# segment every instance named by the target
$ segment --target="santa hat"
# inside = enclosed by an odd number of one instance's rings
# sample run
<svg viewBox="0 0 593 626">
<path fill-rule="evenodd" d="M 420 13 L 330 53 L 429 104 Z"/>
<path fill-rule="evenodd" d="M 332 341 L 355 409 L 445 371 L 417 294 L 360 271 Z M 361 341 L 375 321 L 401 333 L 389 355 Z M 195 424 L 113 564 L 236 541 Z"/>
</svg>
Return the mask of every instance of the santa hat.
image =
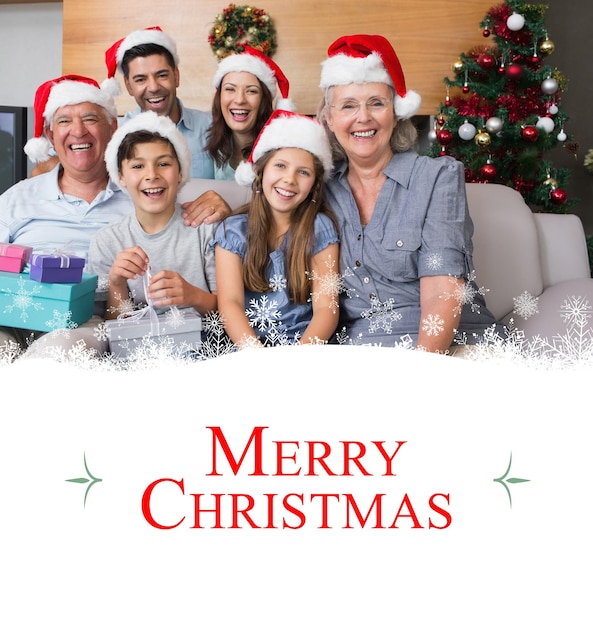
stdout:
<svg viewBox="0 0 593 626">
<path fill-rule="evenodd" d="M 181 185 L 189 180 L 191 168 L 191 154 L 187 142 L 175 124 L 168 116 L 160 116 L 153 111 L 147 111 L 132 117 L 118 128 L 113 135 L 105 150 L 105 160 L 108 172 L 112 181 L 119 184 L 118 154 L 119 148 L 124 138 L 130 133 L 142 130 L 157 134 L 171 143 L 175 150 L 180 165 L 181 175 Z"/>
<path fill-rule="evenodd" d="M 118 95 L 121 91 L 119 83 L 115 77 L 116 71 L 122 72 L 122 64 L 123 58 L 127 51 L 139 45 L 152 44 L 156 44 L 166 49 L 172 56 L 176 65 L 180 64 L 175 42 L 167 35 L 162 30 L 158 25 L 141 30 L 133 31 L 124 38 L 117 41 L 105 52 L 105 60 L 108 74 L 106 79 L 102 82 L 102 88 L 111 92 L 114 96 Z"/>
<path fill-rule="evenodd" d="M 324 90 L 336 85 L 343 85 L 353 83 L 366 83 L 375 82 L 386 83 L 395 89 L 396 93 L 394 104 L 394 109 L 398 118 L 405 119 L 410 118 L 418 112 L 421 102 L 421 98 L 418 93 L 406 89 L 405 78 L 398 58 L 393 48 L 387 39 L 379 35 L 360 34 L 340 37 L 328 49 L 328 58 L 322 64 L 320 88 Z"/>
<path fill-rule="evenodd" d="M 253 165 L 261 156 L 270 151 L 285 148 L 299 148 L 307 151 L 319 158 L 324 168 L 324 180 L 328 179 L 331 173 L 333 163 L 330 144 L 324 128 L 320 122 L 313 118 L 293 112 L 278 109 L 274 111 L 260 132 L 253 146 L 248 161 L 241 162 L 235 171 L 235 179 L 241 186 L 250 186 L 255 179 L 255 173 Z"/>
<path fill-rule="evenodd" d="M 24 151 L 33 163 L 48 161 L 50 154 L 51 144 L 44 133 L 44 124 L 50 124 L 55 113 L 60 107 L 88 102 L 94 103 L 104 108 L 112 118 L 118 117 L 115 104 L 111 95 L 100 89 L 99 85 L 94 79 L 78 75 L 66 75 L 47 81 L 39 86 L 36 92 L 34 102 L 34 113 L 35 119 L 34 136 L 25 144 Z"/>
<path fill-rule="evenodd" d="M 272 59 L 256 49 L 245 45 L 245 52 L 232 54 L 222 59 L 219 64 L 213 79 L 213 85 L 215 89 L 219 88 L 224 76 L 230 72 L 246 72 L 254 74 L 268 89 L 274 99 L 279 89 L 281 97 L 275 104 L 276 109 L 295 111 L 295 106 L 289 98 L 289 82 L 279 67 Z"/>
</svg>

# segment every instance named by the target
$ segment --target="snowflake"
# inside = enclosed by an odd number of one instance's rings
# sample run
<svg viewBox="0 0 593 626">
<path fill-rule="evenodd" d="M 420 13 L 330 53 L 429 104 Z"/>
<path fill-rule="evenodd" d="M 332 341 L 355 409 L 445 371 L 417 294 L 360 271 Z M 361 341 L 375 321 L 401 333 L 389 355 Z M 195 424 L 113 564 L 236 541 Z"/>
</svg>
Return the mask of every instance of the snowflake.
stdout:
<svg viewBox="0 0 593 626">
<path fill-rule="evenodd" d="M 72 312 L 68 311 L 65 313 L 61 313 L 57 310 L 54 309 L 52 319 L 45 322 L 45 325 L 51 330 L 62 333 L 66 335 L 68 334 L 68 330 L 77 328 L 78 324 L 72 320 Z"/>
<path fill-rule="evenodd" d="M 539 312 L 538 307 L 538 298 L 532 295 L 528 292 L 524 290 L 523 294 L 513 298 L 514 306 L 513 312 L 526 320 Z"/>
<path fill-rule="evenodd" d="M 0 364 L 6 364 L 11 363 L 17 358 L 23 354 L 23 350 L 20 344 L 10 339 L 1 344 L 0 345 Z"/>
<path fill-rule="evenodd" d="M 441 253 L 431 253 L 427 256 L 426 263 L 427 269 L 433 271 L 437 271 L 441 269 L 443 264 L 443 259 Z"/>
<path fill-rule="evenodd" d="M 484 296 L 488 290 L 483 287 L 478 288 L 475 284 L 475 271 L 471 271 L 467 276 L 467 280 L 463 282 L 458 282 L 451 276 L 451 281 L 455 284 L 453 293 L 446 293 L 441 296 L 446 300 L 454 298 L 457 303 L 454 312 L 456 316 L 461 315 L 462 308 L 466 305 L 470 306 L 472 312 L 477 313 L 481 312 L 479 304 L 475 302 L 475 298 L 479 295 Z"/>
<path fill-rule="evenodd" d="M 99 291 L 103 292 L 108 291 L 110 282 L 107 275 L 99 275 L 98 278 L 98 282 L 97 291 Z"/>
<path fill-rule="evenodd" d="M 98 323 L 93 330 L 94 337 L 100 341 L 107 341 L 109 336 L 107 330 L 107 325 L 103 322 Z"/>
<path fill-rule="evenodd" d="M 202 343 L 199 347 L 194 356 L 194 360 L 204 360 L 212 358 L 216 358 L 236 351 L 236 347 L 225 332 L 224 325 L 224 320 L 218 311 L 213 311 L 203 317 L 203 325 L 204 335 Z"/>
<path fill-rule="evenodd" d="M 444 329 L 444 320 L 438 315 L 429 314 L 422 322 L 422 329 L 427 332 L 428 336 L 436 336 L 440 334 Z"/>
<path fill-rule="evenodd" d="M 307 273 L 309 280 L 318 282 L 318 289 L 313 293 L 310 301 L 317 302 L 320 296 L 328 296 L 330 300 L 329 306 L 333 313 L 336 313 L 338 309 L 338 297 L 339 293 L 345 291 L 344 281 L 342 276 L 333 270 L 336 262 L 330 256 L 325 263 L 329 271 L 320 277 L 315 270 Z"/>
<path fill-rule="evenodd" d="M 371 309 L 364 311 L 361 315 L 361 317 L 369 320 L 369 334 L 381 330 L 391 335 L 393 322 L 399 321 L 402 315 L 394 309 L 395 300 L 391 298 L 384 302 L 380 302 L 378 297 L 371 302 Z"/>
<path fill-rule="evenodd" d="M 280 274 L 274 274 L 271 278 L 269 282 L 270 289 L 274 292 L 279 292 L 284 290 L 287 286 L 287 281 L 285 277 Z"/>
<path fill-rule="evenodd" d="M 4 309 L 4 313 L 10 313 L 15 309 L 20 310 L 20 317 L 21 321 L 26 322 L 29 316 L 27 312 L 31 309 L 38 311 L 44 309 L 40 302 L 36 301 L 34 297 L 39 294 L 42 288 L 41 285 L 32 284 L 24 279 L 23 276 L 19 276 L 17 291 L 13 291 L 9 288 L 5 291 L 5 295 L 12 296 L 12 300 L 11 304 L 7 304 Z M 31 290 L 27 290 L 27 284 L 31 286 Z"/>
<path fill-rule="evenodd" d="M 112 306 L 107 309 L 109 313 L 121 315 L 128 315 L 132 313 L 135 309 L 135 305 L 132 298 L 132 296 L 130 293 L 128 298 L 124 299 L 121 297 L 119 293 L 116 293 L 116 298 L 119 302 L 116 306 Z"/>
<path fill-rule="evenodd" d="M 164 323 L 173 328 L 178 328 L 185 325 L 186 321 L 184 315 L 182 311 L 176 307 L 171 307 L 164 315 Z"/>
<path fill-rule="evenodd" d="M 566 299 L 561 307 L 561 318 L 568 324 L 573 326 L 584 327 L 592 316 L 590 312 L 592 308 L 587 299 L 581 296 L 572 296 Z"/>
<path fill-rule="evenodd" d="M 265 331 L 274 327 L 281 323 L 281 313 L 277 308 L 279 303 L 275 300 L 269 300 L 267 295 L 263 294 L 259 300 L 252 298 L 249 302 L 250 308 L 246 309 L 246 315 L 249 321 L 251 327 L 256 328 L 261 331 Z"/>
</svg>

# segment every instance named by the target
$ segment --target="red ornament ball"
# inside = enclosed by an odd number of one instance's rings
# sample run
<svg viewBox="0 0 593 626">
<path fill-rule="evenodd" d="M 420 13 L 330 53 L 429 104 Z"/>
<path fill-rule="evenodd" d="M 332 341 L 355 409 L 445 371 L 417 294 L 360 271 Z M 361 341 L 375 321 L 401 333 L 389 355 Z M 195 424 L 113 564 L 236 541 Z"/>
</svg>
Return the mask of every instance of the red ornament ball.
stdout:
<svg viewBox="0 0 593 626">
<path fill-rule="evenodd" d="M 521 133 L 524 140 L 532 143 L 537 141 L 539 134 L 538 129 L 534 126 L 527 126 L 522 129 Z"/>
<path fill-rule="evenodd" d="M 436 135 L 437 142 L 442 146 L 446 146 L 450 144 L 453 138 L 452 133 L 447 129 L 440 129 L 442 130 L 437 130 Z"/>
<path fill-rule="evenodd" d="M 487 28 L 485 28 L 482 33 L 483 37 L 489 37 L 491 33 L 489 29 Z"/>
<path fill-rule="evenodd" d="M 563 189 L 557 188 L 550 191 L 550 199 L 553 204 L 558 206 L 562 205 L 566 202 L 567 198 L 566 192 Z"/>
<path fill-rule="evenodd" d="M 465 94 L 469 93 L 470 89 L 468 85 L 464 85 L 462 88 L 462 92 Z"/>
<path fill-rule="evenodd" d="M 486 53 L 482 53 L 478 55 L 477 61 L 481 68 L 485 70 L 490 69 L 495 66 L 496 60 L 493 55 Z"/>
<path fill-rule="evenodd" d="M 480 174 L 481 178 L 487 181 L 491 181 L 496 177 L 497 171 L 494 165 L 490 163 L 485 163 L 480 170 Z"/>
<path fill-rule="evenodd" d="M 511 80 L 518 81 L 522 76 L 523 72 L 523 68 L 517 64 L 513 63 L 506 67 L 505 73 L 507 77 Z"/>
</svg>

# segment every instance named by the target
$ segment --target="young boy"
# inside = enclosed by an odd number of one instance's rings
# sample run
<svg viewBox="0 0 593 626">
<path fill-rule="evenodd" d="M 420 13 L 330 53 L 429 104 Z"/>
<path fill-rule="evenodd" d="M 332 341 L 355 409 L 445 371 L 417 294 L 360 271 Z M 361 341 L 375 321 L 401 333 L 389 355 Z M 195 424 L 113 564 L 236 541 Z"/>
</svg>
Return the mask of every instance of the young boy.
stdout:
<svg viewBox="0 0 593 626">
<path fill-rule="evenodd" d="M 129 193 L 134 205 L 134 214 L 97 232 L 91 241 L 88 262 L 89 271 L 99 275 L 100 287 L 105 286 L 107 295 L 105 319 L 112 319 L 139 306 L 151 304 L 158 313 L 165 307 L 192 307 L 202 316 L 217 308 L 214 254 L 210 245 L 214 226 L 203 224 L 197 228 L 185 227 L 180 216 L 182 209 L 176 202 L 178 188 L 190 178 L 191 157 L 186 141 L 169 118 L 152 112 L 145 112 L 129 120 L 115 132 L 105 152 L 105 159 L 110 177 Z"/>
</svg>

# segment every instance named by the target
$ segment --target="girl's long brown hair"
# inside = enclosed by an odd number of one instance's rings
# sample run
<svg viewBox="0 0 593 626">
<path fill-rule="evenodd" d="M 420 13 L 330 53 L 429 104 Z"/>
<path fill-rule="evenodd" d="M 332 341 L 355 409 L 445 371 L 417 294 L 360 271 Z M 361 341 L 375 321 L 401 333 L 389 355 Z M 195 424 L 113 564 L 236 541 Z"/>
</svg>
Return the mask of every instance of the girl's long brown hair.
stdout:
<svg viewBox="0 0 593 626">
<path fill-rule="evenodd" d="M 313 154 L 315 182 L 308 196 L 291 214 L 287 245 L 285 252 L 285 263 L 288 295 L 293 303 L 304 304 L 310 299 L 311 293 L 309 273 L 311 269 L 311 261 L 314 236 L 314 226 L 315 218 L 318 213 L 327 214 L 336 226 L 335 217 L 323 201 L 323 179 L 324 169 L 319 159 Z M 251 291 L 263 293 L 271 291 L 267 271 L 270 260 L 269 236 L 273 225 L 269 204 L 262 190 L 262 182 L 263 170 L 276 151 L 271 151 L 264 154 L 254 165 L 256 176 L 253 185 L 253 196 L 251 202 L 234 213 L 247 213 L 248 217 L 246 258 L 243 264 L 243 276 L 245 287 Z"/>
</svg>

